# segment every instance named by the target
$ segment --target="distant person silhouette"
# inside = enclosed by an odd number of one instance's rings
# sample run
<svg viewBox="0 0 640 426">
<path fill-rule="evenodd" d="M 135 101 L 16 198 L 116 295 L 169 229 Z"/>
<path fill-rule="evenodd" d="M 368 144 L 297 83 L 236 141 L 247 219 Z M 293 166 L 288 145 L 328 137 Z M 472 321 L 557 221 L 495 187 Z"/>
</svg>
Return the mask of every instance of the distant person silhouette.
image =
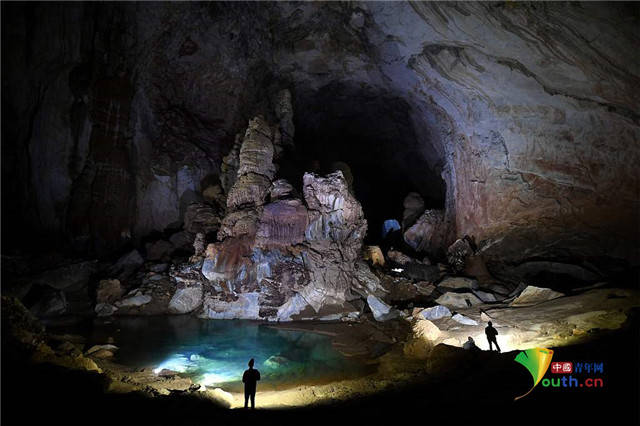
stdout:
<svg viewBox="0 0 640 426">
<path fill-rule="evenodd" d="M 487 337 L 489 343 L 490 351 L 492 351 L 492 342 L 496 347 L 498 352 L 501 352 L 500 348 L 497 342 L 496 336 L 498 335 L 498 331 L 492 326 L 492 322 L 490 321 L 489 320 L 488 325 L 485 329 L 485 333 Z"/>
<path fill-rule="evenodd" d="M 463 349 L 468 350 L 476 350 L 480 349 L 476 346 L 474 339 L 470 336 L 468 337 L 468 341 L 463 344 Z"/>
<path fill-rule="evenodd" d="M 245 370 L 242 380 L 244 384 L 245 398 L 245 403 L 244 407 L 247 408 L 249 398 L 251 398 L 251 408 L 254 409 L 255 405 L 256 383 L 260 380 L 260 375 L 259 371 L 253 368 L 254 364 L 254 359 L 252 358 L 248 363 L 249 369 Z"/>
</svg>

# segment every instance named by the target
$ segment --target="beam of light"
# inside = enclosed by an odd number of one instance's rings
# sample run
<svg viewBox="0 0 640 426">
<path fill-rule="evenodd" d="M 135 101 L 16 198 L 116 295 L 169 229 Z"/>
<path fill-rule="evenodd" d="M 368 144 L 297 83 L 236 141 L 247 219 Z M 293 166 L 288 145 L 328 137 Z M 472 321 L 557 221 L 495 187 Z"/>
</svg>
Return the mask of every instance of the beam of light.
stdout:
<svg viewBox="0 0 640 426">
<path fill-rule="evenodd" d="M 239 378 L 236 374 L 232 373 L 224 373 L 215 372 L 211 373 L 206 373 L 202 375 L 202 376 L 198 381 L 199 384 L 206 386 L 211 386 L 230 382 L 239 380 Z"/>
<path fill-rule="evenodd" d="M 190 369 L 194 367 L 193 363 L 185 356 L 181 354 L 176 354 L 171 357 L 165 361 L 161 363 L 153 370 L 156 375 L 165 369 L 182 373 L 186 372 Z"/>
</svg>

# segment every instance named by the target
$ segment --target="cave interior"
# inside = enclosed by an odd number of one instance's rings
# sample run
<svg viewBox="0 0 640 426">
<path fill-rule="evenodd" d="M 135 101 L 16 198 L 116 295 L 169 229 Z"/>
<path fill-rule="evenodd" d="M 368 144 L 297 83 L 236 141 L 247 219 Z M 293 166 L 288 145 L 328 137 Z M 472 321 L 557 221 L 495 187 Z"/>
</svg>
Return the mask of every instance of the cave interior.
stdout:
<svg viewBox="0 0 640 426">
<path fill-rule="evenodd" d="M 408 401 L 420 405 L 415 389 L 426 390 L 432 402 L 458 410 L 447 398 L 456 395 L 472 408 L 463 417 L 468 424 L 478 422 L 471 414 L 485 404 L 503 403 L 508 415 L 496 422 L 513 424 L 512 414 L 523 411 L 512 398 L 527 391 L 530 378 L 513 358 L 522 351 L 552 348 L 564 360 L 603 360 L 611 386 L 600 393 L 564 393 L 564 403 L 622 401 L 621 419 L 637 424 L 640 248 L 640 63 L 640 7 L 635 3 L 545 2 L 234 2 L 187 3 L 2 2 L 2 354 L 4 417 L 14 424 L 87 424 L 81 409 L 71 419 L 51 414 L 66 396 L 82 399 L 86 406 L 147 407 L 154 416 L 135 415 L 135 424 L 170 418 L 173 423 L 206 421 L 201 413 L 213 408 L 228 423 L 243 423 L 241 389 L 242 359 L 254 357 L 265 378 L 261 384 L 265 423 L 288 424 L 313 417 L 321 425 L 354 410 L 367 411 L 360 421 L 416 421 L 413 413 L 376 417 L 375 407 Z M 17 409 L 31 379 L 60 380 L 70 374 L 58 395 L 40 395 L 38 402 L 49 409 L 26 415 Z M 551 404 L 555 395 L 541 383 L 523 404 Z M 456 393 L 462 382 L 491 388 L 477 400 Z M 486 337 L 489 324 L 495 325 L 502 351 L 494 352 Z M 554 410 L 558 422 L 577 423 L 587 420 Z M 191 410 L 184 418 L 165 412 L 167 399 L 180 412 Z M 127 422 L 114 414 L 93 422 L 111 424 Z M 455 420 L 441 412 L 433 420 L 448 424 Z M 135 342 L 159 346 L 147 354 Z M 491 367 L 502 377 L 489 386 Z M 636 375 L 621 371 L 630 362 Z M 589 421 L 606 421 L 603 413 Z"/>
</svg>

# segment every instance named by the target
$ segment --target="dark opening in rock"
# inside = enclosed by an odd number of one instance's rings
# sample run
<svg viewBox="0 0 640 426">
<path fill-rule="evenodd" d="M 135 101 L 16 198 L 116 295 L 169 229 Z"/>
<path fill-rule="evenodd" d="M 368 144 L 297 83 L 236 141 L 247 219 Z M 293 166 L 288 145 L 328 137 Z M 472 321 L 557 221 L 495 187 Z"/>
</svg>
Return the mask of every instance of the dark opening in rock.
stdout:
<svg viewBox="0 0 640 426">
<path fill-rule="evenodd" d="M 332 83 L 315 92 L 297 93 L 294 107 L 296 139 L 294 152 L 289 152 L 281 162 L 280 174 L 299 188 L 304 170 L 324 174 L 340 169 L 362 206 L 368 223 L 366 242 L 376 244 L 382 239 L 382 225 L 386 219 L 402 219 L 404 197 L 410 192 L 417 192 L 425 198 L 425 208 L 444 208 L 445 196 L 445 182 L 432 164 L 437 164 L 429 155 L 429 146 L 433 141 L 427 141 L 415 131 L 411 118 L 411 107 L 407 102 L 391 93 L 367 87 L 353 86 L 341 83 Z"/>
</svg>

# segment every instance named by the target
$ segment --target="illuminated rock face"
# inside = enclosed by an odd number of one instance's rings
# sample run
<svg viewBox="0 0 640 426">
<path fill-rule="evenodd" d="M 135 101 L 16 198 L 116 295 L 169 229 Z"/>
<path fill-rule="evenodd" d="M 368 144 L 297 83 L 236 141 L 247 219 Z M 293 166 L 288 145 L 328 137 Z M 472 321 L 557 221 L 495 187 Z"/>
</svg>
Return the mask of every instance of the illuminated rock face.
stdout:
<svg viewBox="0 0 640 426">
<path fill-rule="evenodd" d="M 413 338 L 409 340 L 405 348 L 405 353 L 410 356 L 419 357 L 426 357 L 434 346 L 440 343 L 461 347 L 471 336 L 478 347 L 484 350 L 489 349 L 485 328 L 490 320 L 498 331 L 497 340 L 503 352 L 519 349 L 522 350 L 537 347 L 551 347 L 577 343 L 592 338 L 589 334 L 604 330 L 618 329 L 626 320 L 628 315 L 639 305 L 638 291 L 634 289 L 594 289 L 569 296 L 555 295 L 549 289 L 535 288 L 527 292 L 529 296 L 526 304 L 513 304 L 519 308 L 514 310 L 506 305 L 479 304 L 469 307 L 449 305 L 458 312 L 454 315 L 430 315 L 436 310 L 416 309 L 411 322 L 413 326 Z M 537 295 L 549 296 L 551 297 L 533 297 Z M 422 347 L 422 351 L 415 350 Z"/>
<path fill-rule="evenodd" d="M 348 185 L 340 171 L 323 177 L 308 173 L 303 176 L 304 201 L 292 197 L 291 185 L 281 179 L 272 184 L 276 169 L 273 160 L 275 133 L 267 122 L 259 117 L 251 121 L 239 151 L 237 176 L 227 198 L 227 212 L 218 235 L 220 242 L 210 245 L 201 271 L 208 280 L 204 285 L 204 298 L 200 316 L 207 318 L 222 319 L 242 318 L 251 319 L 292 320 L 310 306 L 312 314 L 306 313 L 304 318 L 322 318 L 329 308 L 338 320 L 342 311 L 346 317 L 353 308 L 346 302 L 357 297 L 352 290 L 365 294 L 376 289 L 375 279 L 364 264 L 357 265 L 367 227 L 361 206 L 349 191 Z M 286 188 L 274 197 L 273 188 Z M 274 200 L 267 203 L 270 188 Z"/>
<path fill-rule="evenodd" d="M 262 157 L 275 156 L 300 133 L 336 127 L 331 136 L 343 136 L 347 127 L 391 136 L 393 149 L 375 166 L 401 173 L 434 198 L 443 190 L 442 220 L 448 225 L 437 239 L 446 247 L 466 234 L 474 236 L 487 260 L 518 262 L 536 258 L 614 258 L 637 263 L 638 172 L 640 135 L 637 73 L 632 6 L 622 4 L 412 3 L 375 2 L 371 3 L 286 3 L 238 5 L 100 4 L 38 5 L 25 14 L 19 5 L 6 7 L 3 35 L 12 41 L 4 51 L 3 134 L 3 183 L 3 217 L 17 229 L 4 237 L 19 242 L 25 228 L 37 236 L 54 236 L 97 251 L 113 249 L 185 219 L 181 202 L 201 198 L 205 178 L 216 175 L 225 191 L 230 191 L 236 178 L 243 182 L 227 195 L 232 206 L 263 203 L 272 179 L 271 170 L 255 169 Z M 259 151 L 247 144 L 243 153 L 233 151 L 235 137 L 252 117 L 270 108 L 278 128 L 254 137 L 271 139 L 271 150 Z M 416 225 L 408 239 L 426 250 L 434 249 L 431 218 Z M 230 221 L 235 226 L 253 232 L 247 220 Z M 290 87 L 289 96 L 269 96 Z M 408 131 L 393 133 L 394 126 Z"/>
</svg>

